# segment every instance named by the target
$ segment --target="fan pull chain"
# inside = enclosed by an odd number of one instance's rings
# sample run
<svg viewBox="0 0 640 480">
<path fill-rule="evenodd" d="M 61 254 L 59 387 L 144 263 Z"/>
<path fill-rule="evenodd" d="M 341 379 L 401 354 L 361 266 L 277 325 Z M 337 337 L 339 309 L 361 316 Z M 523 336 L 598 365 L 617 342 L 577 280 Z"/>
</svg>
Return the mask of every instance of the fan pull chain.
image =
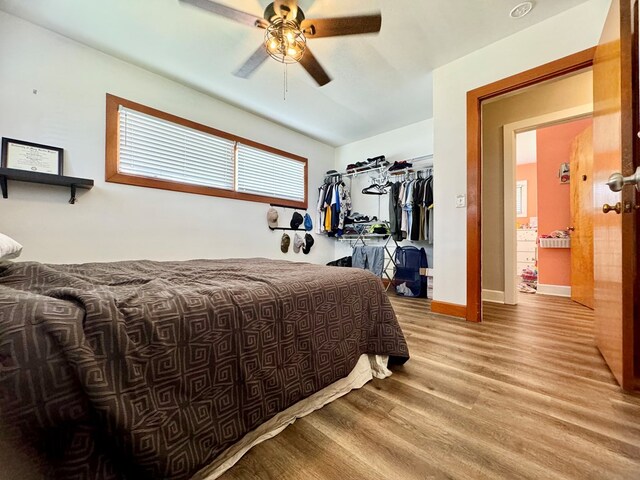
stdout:
<svg viewBox="0 0 640 480">
<path fill-rule="evenodd" d="M 283 98 L 285 102 L 286 100 L 286 96 L 288 92 L 288 72 L 287 63 L 283 63 L 284 67 L 284 73 L 283 92 Z"/>
</svg>

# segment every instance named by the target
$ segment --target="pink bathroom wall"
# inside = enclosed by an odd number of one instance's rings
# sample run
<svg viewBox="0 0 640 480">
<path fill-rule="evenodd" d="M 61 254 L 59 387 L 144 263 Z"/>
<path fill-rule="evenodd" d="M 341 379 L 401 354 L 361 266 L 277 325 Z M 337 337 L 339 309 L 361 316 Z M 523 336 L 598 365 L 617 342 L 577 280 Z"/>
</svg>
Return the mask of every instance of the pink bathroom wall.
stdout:
<svg viewBox="0 0 640 480">
<path fill-rule="evenodd" d="M 570 200 L 570 184 L 560 184 L 558 173 L 561 163 L 570 163 L 571 146 L 575 137 L 591 125 L 592 119 L 585 119 L 539 129 L 537 133 L 538 224 L 538 235 L 547 234 L 555 230 L 564 230 L 571 225 Z M 539 273 L 538 280 L 539 284 L 569 286 L 571 282 L 571 254 L 570 249 L 549 249 L 539 248 L 538 255 L 538 267 Z"/>
</svg>

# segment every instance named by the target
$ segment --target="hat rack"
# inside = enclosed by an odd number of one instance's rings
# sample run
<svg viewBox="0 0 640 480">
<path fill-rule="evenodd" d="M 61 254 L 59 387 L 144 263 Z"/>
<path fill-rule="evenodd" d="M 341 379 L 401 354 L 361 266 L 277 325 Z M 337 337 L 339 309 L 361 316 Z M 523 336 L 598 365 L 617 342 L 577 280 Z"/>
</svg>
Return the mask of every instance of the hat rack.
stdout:
<svg viewBox="0 0 640 480">
<path fill-rule="evenodd" d="M 310 231 L 300 228 L 295 229 L 290 227 L 267 227 L 272 231 L 291 231 L 307 233 Z M 294 207 L 283 205 L 271 203 L 270 206 L 276 208 L 290 209 L 295 211 L 300 210 L 306 212 L 307 209 L 305 209 Z"/>
<path fill-rule="evenodd" d="M 305 228 L 300 228 L 296 229 L 288 227 L 268 227 L 270 230 L 275 231 L 292 231 L 305 233 L 309 233 L 310 231 L 303 229 Z"/>
</svg>

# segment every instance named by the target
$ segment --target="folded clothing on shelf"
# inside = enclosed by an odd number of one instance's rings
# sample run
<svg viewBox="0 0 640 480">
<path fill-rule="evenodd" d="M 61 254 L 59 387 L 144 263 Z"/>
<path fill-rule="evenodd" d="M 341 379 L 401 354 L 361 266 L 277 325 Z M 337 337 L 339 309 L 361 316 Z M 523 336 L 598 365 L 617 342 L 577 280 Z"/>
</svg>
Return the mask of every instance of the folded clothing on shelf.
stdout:
<svg viewBox="0 0 640 480">
<path fill-rule="evenodd" d="M 365 161 L 354 163 L 347 165 L 346 169 L 348 173 L 355 171 L 365 171 L 371 169 L 389 165 L 389 162 L 387 162 L 384 155 L 373 157 L 374 158 L 369 158 Z"/>
<path fill-rule="evenodd" d="M 347 173 L 357 170 L 363 170 L 371 168 L 371 166 L 365 162 L 358 162 L 356 163 L 350 164 L 346 166 Z M 363 168 L 366 167 L 368 168 Z"/>
<path fill-rule="evenodd" d="M 394 164 L 389 167 L 389 171 L 395 171 L 404 169 L 409 168 L 413 166 L 412 164 L 406 161 L 395 161 Z"/>
<path fill-rule="evenodd" d="M 360 223 L 365 223 L 377 221 L 377 217 L 373 216 L 374 217 L 369 217 L 364 215 L 357 212 L 353 212 L 352 214 L 347 217 L 345 217 L 345 225 L 347 224 Z"/>
<path fill-rule="evenodd" d="M 377 234 L 389 235 L 391 233 L 389 228 L 387 225 L 383 224 L 375 224 L 368 227 L 368 233 Z"/>
<path fill-rule="evenodd" d="M 355 227 L 350 225 L 345 227 L 343 231 L 343 235 L 348 235 L 346 236 L 354 235 L 358 235 L 362 232 L 355 228 L 353 228 Z"/>
</svg>

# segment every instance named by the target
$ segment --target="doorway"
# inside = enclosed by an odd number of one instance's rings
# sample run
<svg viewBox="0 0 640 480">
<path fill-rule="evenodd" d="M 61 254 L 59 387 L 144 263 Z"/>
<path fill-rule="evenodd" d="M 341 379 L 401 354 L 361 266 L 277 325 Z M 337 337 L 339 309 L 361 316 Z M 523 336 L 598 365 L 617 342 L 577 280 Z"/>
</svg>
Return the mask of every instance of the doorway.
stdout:
<svg viewBox="0 0 640 480">
<path fill-rule="evenodd" d="M 567 297 L 589 308 L 593 309 L 593 219 L 594 211 L 592 191 L 593 185 L 592 121 L 591 104 L 521 121 L 504 126 L 504 179 L 505 283 L 504 304 L 516 305 L 523 294 Z M 489 297 L 484 300 L 496 300 Z"/>
<path fill-rule="evenodd" d="M 570 250 L 560 241 L 544 240 L 563 248 L 540 250 L 538 237 L 544 235 L 562 236 L 572 225 L 570 209 L 570 186 L 567 178 L 562 184 L 560 170 L 563 165 L 568 165 L 573 138 L 589 119 L 593 110 L 593 75 L 590 67 L 576 72 L 493 98 L 482 105 L 482 251 L 482 300 L 515 305 L 521 281 L 515 282 L 525 269 L 527 291 L 535 292 L 540 282 L 543 293 L 570 296 Z M 538 236 L 539 217 L 537 213 L 539 203 L 544 211 L 542 228 Z M 539 273 L 539 256 L 546 257 L 547 269 Z M 517 178 L 518 170 L 536 173 Z M 544 194 L 537 196 L 538 178 Z M 538 273 L 547 277 L 544 283 L 538 281 Z M 537 162 L 537 150 L 544 162 Z M 518 153 L 522 166 L 517 168 Z M 578 130 L 571 125 L 578 121 Z"/>
<path fill-rule="evenodd" d="M 595 342 L 612 373 L 623 389 L 640 389 L 640 357 L 637 353 L 640 345 L 640 317 L 637 299 L 640 286 L 637 273 L 640 260 L 637 247 L 640 229 L 640 199 L 637 194 L 640 189 L 640 142 L 638 138 L 640 104 L 638 62 L 638 0 L 626 1 L 615 0 L 611 3 L 598 46 L 467 92 L 467 292 L 466 319 L 475 323 L 482 320 L 482 252 L 483 206 L 482 189 L 486 181 L 482 167 L 482 106 L 489 99 L 589 67 L 593 67 L 593 197 L 598 213 L 594 218 Z"/>
</svg>

